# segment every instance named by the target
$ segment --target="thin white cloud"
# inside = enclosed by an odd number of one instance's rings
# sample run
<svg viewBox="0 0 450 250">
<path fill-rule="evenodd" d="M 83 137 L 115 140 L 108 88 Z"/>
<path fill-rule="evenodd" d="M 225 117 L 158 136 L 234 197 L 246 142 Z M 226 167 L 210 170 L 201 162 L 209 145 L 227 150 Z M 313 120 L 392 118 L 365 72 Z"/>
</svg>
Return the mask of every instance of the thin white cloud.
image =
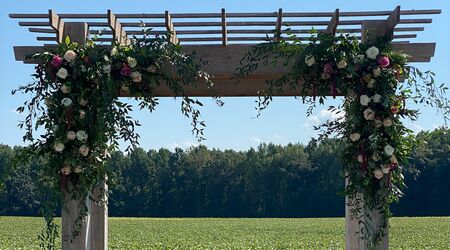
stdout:
<svg viewBox="0 0 450 250">
<path fill-rule="evenodd" d="M 188 140 L 187 140 L 183 142 L 176 142 L 168 144 L 167 147 L 170 151 L 174 152 L 176 148 L 187 149 L 191 147 L 195 147 L 201 145 L 197 142 L 195 142 Z"/>
<path fill-rule="evenodd" d="M 338 110 L 341 112 L 337 113 L 325 108 L 314 114 L 313 114 L 306 118 L 305 122 L 303 123 L 302 128 L 303 128 L 308 132 L 313 130 L 313 126 L 316 126 L 321 124 L 328 120 L 333 120 L 344 117 L 344 113 L 343 110 Z"/>
<path fill-rule="evenodd" d="M 257 143 L 261 143 L 262 141 L 263 140 L 255 136 L 251 136 L 250 138 L 249 136 L 249 140 L 250 140 Z"/>
</svg>

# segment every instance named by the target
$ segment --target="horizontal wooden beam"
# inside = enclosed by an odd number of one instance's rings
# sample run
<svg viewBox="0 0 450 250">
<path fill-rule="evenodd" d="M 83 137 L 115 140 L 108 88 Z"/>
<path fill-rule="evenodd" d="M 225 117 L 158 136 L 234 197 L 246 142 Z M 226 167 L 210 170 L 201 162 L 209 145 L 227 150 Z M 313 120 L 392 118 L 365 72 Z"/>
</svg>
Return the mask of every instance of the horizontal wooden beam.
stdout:
<svg viewBox="0 0 450 250">
<path fill-rule="evenodd" d="M 353 12 L 341 12 L 340 16 L 344 17 L 379 16 L 387 16 L 391 14 L 391 11 L 357 11 Z M 282 17 L 332 17 L 335 12 L 285 12 Z M 171 18 L 220 18 L 222 14 L 218 13 L 173 13 Z M 227 17 L 234 18 L 266 17 L 277 17 L 277 12 L 254 12 L 252 13 L 227 13 Z M 150 13 L 130 13 L 128 14 L 116 14 L 117 18 L 143 18 L 141 19 L 150 18 L 164 18 L 164 14 Z M 60 18 L 75 19 L 85 18 L 88 19 L 103 19 L 108 17 L 104 14 L 60 14 Z M 424 15 L 441 14 L 441 9 L 429 9 L 427 10 L 403 10 L 399 13 L 402 15 Z M 19 18 L 24 19 L 29 18 L 31 19 L 48 18 L 48 14 L 43 13 L 39 14 L 14 13 L 9 15 L 10 18 Z"/>
<path fill-rule="evenodd" d="M 214 86 L 209 88 L 203 84 L 199 84 L 198 88 L 186 89 L 186 93 L 192 96 L 257 96 L 259 92 L 266 89 L 265 80 L 276 79 L 291 70 L 291 66 L 278 65 L 275 67 L 270 66 L 266 67 L 261 65 L 256 72 L 247 79 L 242 79 L 238 87 L 235 86 L 235 80 L 231 78 L 235 72 L 235 68 L 251 45 L 231 45 L 225 46 L 219 45 L 187 45 L 183 46 L 184 50 L 188 53 L 196 51 L 198 57 L 206 60 L 210 63 L 204 67 L 204 70 L 214 76 L 213 80 Z M 427 62 L 434 55 L 435 47 L 435 43 L 410 43 L 408 44 L 392 44 L 393 49 L 397 51 L 401 51 L 411 56 L 409 62 Z M 31 55 L 37 52 L 43 52 L 45 47 L 41 46 L 15 46 L 14 50 L 17 61 L 23 61 L 26 63 L 37 63 L 25 58 L 27 55 Z M 162 86 L 154 90 L 155 96 L 173 96 L 173 93 L 166 86 Z M 282 93 L 274 93 L 275 96 L 296 96 L 300 94 L 300 89 L 293 89 L 285 88 Z M 170 73 L 174 69 L 161 69 Z"/>
</svg>

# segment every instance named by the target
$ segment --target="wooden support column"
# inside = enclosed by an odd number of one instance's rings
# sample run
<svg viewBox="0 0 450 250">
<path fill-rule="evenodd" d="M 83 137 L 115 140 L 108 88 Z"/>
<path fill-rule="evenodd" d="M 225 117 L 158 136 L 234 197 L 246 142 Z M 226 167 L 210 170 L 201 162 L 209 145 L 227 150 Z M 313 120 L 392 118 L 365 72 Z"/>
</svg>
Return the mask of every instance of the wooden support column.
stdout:
<svg viewBox="0 0 450 250">
<path fill-rule="evenodd" d="M 368 249 L 366 240 L 361 239 L 361 231 L 362 225 L 360 221 L 369 226 L 371 231 L 378 232 L 379 226 L 383 219 L 382 214 L 377 210 L 370 210 L 364 209 L 364 200 L 362 194 L 357 194 L 356 197 L 346 197 L 345 221 L 346 229 L 345 236 L 346 234 L 346 250 L 364 250 Z M 398 5 L 392 12 L 386 20 L 378 20 L 364 21 L 362 25 L 362 42 L 369 44 L 369 45 L 375 42 L 380 38 L 385 38 L 391 41 L 393 37 L 393 32 L 396 25 L 400 19 L 400 8 Z M 386 228 L 386 233 L 382 239 L 375 248 L 375 250 L 385 250 L 389 249 L 389 232 Z M 359 200 L 361 210 L 357 213 L 352 212 L 356 208 L 355 205 L 357 200 Z"/>
<path fill-rule="evenodd" d="M 107 249 L 108 218 L 107 211 L 107 204 L 99 201 L 105 201 L 107 197 L 100 197 L 104 190 L 107 190 L 106 181 L 97 188 L 92 191 L 91 198 L 87 197 L 81 199 L 85 199 L 88 210 L 88 214 L 78 236 L 73 237 L 74 224 L 79 214 L 81 200 L 74 200 L 67 194 L 65 194 L 64 203 L 62 210 L 62 250 L 103 250 Z M 71 41 L 81 43 L 85 42 L 88 37 L 89 29 L 87 24 L 83 22 L 67 22 L 64 24 L 63 37 L 69 36 Z"/>
</svg>

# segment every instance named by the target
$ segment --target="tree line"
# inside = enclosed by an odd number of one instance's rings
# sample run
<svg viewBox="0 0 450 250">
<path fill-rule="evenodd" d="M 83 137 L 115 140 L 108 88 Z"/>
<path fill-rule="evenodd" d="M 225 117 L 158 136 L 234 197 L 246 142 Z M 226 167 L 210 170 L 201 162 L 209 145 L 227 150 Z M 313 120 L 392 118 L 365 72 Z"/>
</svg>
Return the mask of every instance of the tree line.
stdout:
<svg viewBox="0 0 450 250">
<path fill-rule="evenodd" d="M 343 142 L 335 139 L 326 139 L 319 143 L 312 139 L 307 145 L 297 144 L 289 144 L 285 146 L 270 144 L 261 144 L 255 149 L 244 151 L 207 149 L 204 145 L 184 150 L 178 148 L 173 151 L 165 149 L 144 151 L 141 147 L 126 155 L 119 151 L 112 153 L 112 157 L 108 165 L 114 174 L 110 177 L 109 216 L 196 217 L 332 217 L 344 215 L 344 197 L 338 194 L 345 188 L 340 157 L 344 148 Z M 404 187 L 404 197 L 391 208 L 396 216 L 450 215 L 450 129 L 440 128 L 433 131 L 419 133 L 408 165 L 404 167 L 404 173 L 408 187 Z M 0 190 L 0 215 L 38 215 L 41 200 L 45 193 L 39 171 L 46 159 L 36 159 L 27 164 L 12 166 L 13 157 L 20 148 L 0 144 L 0 176 L 4 177 L 3 185 Z"/>
</svg>

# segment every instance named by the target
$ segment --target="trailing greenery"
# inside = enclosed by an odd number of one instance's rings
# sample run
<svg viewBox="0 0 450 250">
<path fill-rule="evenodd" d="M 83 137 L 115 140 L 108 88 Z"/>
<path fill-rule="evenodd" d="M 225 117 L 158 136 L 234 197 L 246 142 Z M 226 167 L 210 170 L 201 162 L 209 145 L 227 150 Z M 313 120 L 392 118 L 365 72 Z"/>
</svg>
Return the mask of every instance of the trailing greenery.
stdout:
<svg viewBox="0 0 450 250">
<path fill-rule="evenodd" d="M 200 120 L 200 113 L 197 107 L 202 106 L 201 102 L 188 96 L 184 92 L 185 86 L 196 86 L 198 78 L 205 78 L 206 85 L 210 83 L 208 74 L 201 70 L 204 63 L 193 54 L 185 54 L 180 46 L 169 42 L 166 36 L 152 38 L 145 36 L 141 39 L 133 39 L 130 45 L 115 45 L 111 48 L 96 45 L 92 40 L 84 43 L 74 43 L 67 37 L 65 43 L 60 45 L 55 49 L 36 54 L 31 57 L 37 64 L 33 82 L 18 88 L 13 94 L 17 91 L 31 94 L 31 99 L 18 108 L 18 112 L 28 112 L 25 120 L 18 125 L 26 130 L 24 141 L 32 142 L 30 146 L 19 155 L 19 159 L 27 159 L 35 155 L 45 158 L 47 162 L 39 172 L 43 182 L 47 184 L 45 201 L 42 205 L 42 213 L 47 221 L 47 226 L 42 235 L 42 248 L 54 248 L 55 237 L 57 237 L 57 227 L 54 223 L 55 210 L 64 199 L 80 199 L 81 210 L 74 227 L 75 237 L 84 221 L 87 211 L 84 197 L 90 197 L 98 201 L 98 197 L 91 197 L 91 191 L 105 181 L 105 176 L 112 175 L 104 161 L 110 157 L 109 153 L 117 148 L 119 139 L 129 143 L 127 152 L 137 146 L 139 137 L 135 130 L 140 124 L 129 115 L 133 107 L 119 99 L 120 96 L 132 96 L 139 101 L 139 107 L 153 111 L 158 103 L 153 93 L 155 87 L 165 85 L 176 96 L 181 96 L 182 100 L 181 112 L 192 119 L 193 133 L 199 140 L 203 140 L 203 132 L 204 122 Z M 175 69 L 175 76 L 169 75 L 163 68 Z M 39 128 L 39 137 L 34 136 Z"/>
<path fill-rule="evenodd" d="M 273 95 L 286 89 L 296 89 L 304 102 L 309 104 L 307 115 L 311 113 L 316 104 L 316 97 L 322 105 L 327 96 L 345 95 L 345 100 L 342 106 L 328 108 L 337 115 L 337 119 L 329 121 L 316 128 L 322 131 L 321 138 L 331 135 L 338 135 L 347 143 L 343 156 L 344 168 L 348 182 L 345 189 L 345 194 L 352 198 L 353 214 L 359 218 L 363 237 L 368 240 L 369 247 L 377 245 L 388 227 L 388 219 L 391 215 L 388 206 L 402 195 L 401 188 L 405 186 L 402 168 L 406 163 L 413 144 L 412 131 L 402 124 L 401 118 L 417 119 L 418 111 L 406 107 L 411 101 L 436 107 L 443 113 L 445 120 L 450 112 L 450 102 L 446 99 L 445 92 L 447 88 L 443 85 L 437 86 L 434 81 L 434 74 L 430 72 L 423 73 L 415 68 L 407 70 L 407 55 L 393 51 L 386 41 L 380 40 L 373 44 L 362 44 L 356 37 L 349 35 L 335 35 L 324 33 L 312 34 L 309 43 L 304 44 L 292 34 L 293 42 L 282 41 L 271 41 L 253 46 L 241 61 L 241 65 L 237 69 L 236 78 L 244 78 L 257 71 L 260 65 L 293 65 L 289 72 L 274 80 L 267 80 L 267 91 L 261 94 L 258 105 L 258 112 L 264 110 L 271 101 Z M 381 224 L 373 226 L 369 211 L 374 210 L 383 215 Z M 407 78 L 405 83 L 399 82 L 403 78 Z M 362 194 L 362 199 L 358 198 L 358 194 Z"/>
</svg>

